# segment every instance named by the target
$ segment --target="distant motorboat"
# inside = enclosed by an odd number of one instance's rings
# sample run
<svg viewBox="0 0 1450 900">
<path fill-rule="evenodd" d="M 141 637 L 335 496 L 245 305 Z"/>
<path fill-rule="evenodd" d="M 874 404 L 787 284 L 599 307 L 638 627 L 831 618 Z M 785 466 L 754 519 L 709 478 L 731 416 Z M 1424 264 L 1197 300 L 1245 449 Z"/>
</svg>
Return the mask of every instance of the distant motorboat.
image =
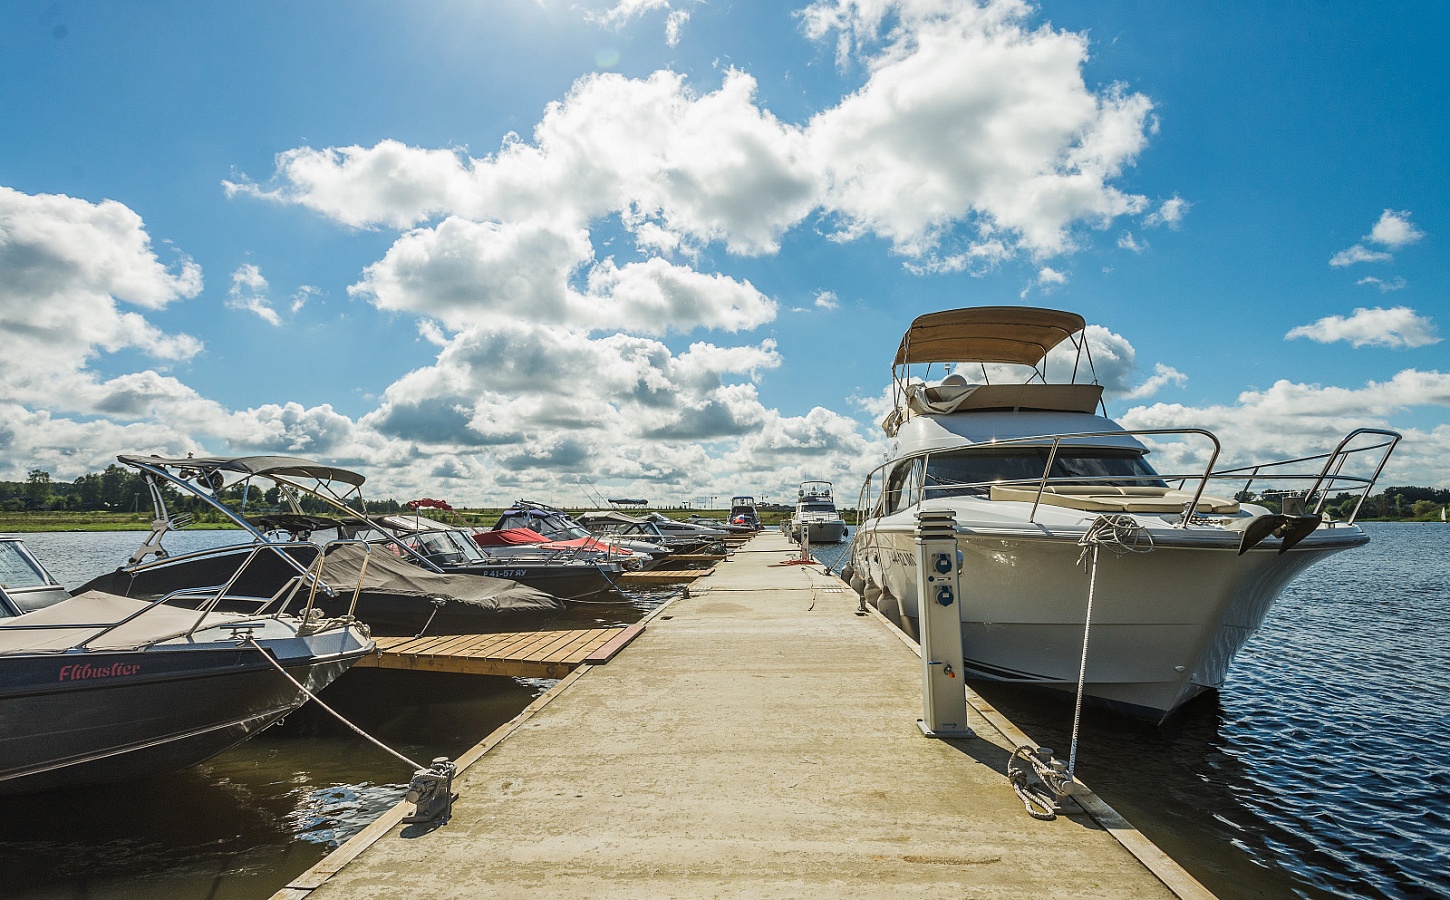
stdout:
<svg viewBox="0 0 1450 900">
<path fill-rule="evenodd" d="M 891 619 L 914 633 L 918 622 L 917 517 L 925 511 L 951 512 L 962 565 L 960 617 L 968 675 L 1074 692 L 1081 676 L 1087 699 L 1158 721 L 1192 698 L 1222 686 L 1234 656 L 1259 626 L 1281 590 L 1311 563 L 1370 540 L 1353 520 L 1401 435 L 1378 429 L 1355 429 L 1327 453 L 1218 470 L 1219 440 L 1202 428 L 1128 430 L 1100 414 L 1102 385 L 1078 380 L 1093 369 L 1082 317 L 1069 312 L 1021 307 L 978 307 L 928 314 L 915 319 L 902 339 L 893 364 L 894 408 L 882 426 L 893 442 L 889 461 L 868 476 L 857 504 L 864 517 L 852 540 L 847 576 L 853 588 Z M 1197 441 L 1206 465 L 1186 474 L 1158 473 L 1147 460 L 1152 445 Z M 1065 341 L 1078 350 L 1071 383 L 1047 383 L 1048 351 Z M 1345 488 L 1358 492 L 1358 502 L 1341 521 L 1327 515 L 1326 501 Z M 989 383 L 987 367 L 1013 365 L 1030 370 L 1028 383 Z M 1253 487 L 1283 499 L 1279 511 L 1251 503 Z M 955 363 L 949 374 L 927 382 L 920 373 L 936 363 Z"/>
<path fill-rule="evenodd" d="M 724 532 L 687 526 L 683 528 L 670 527 L 657 519 L 633 516 L 614 510 L 582 513 L 577 520 L 595 536 L 610 539 L 632 541 L 637 540 L 663 547 L 672 555 L 683 554 L 716 553 L 725 554 Z"/>
<path fill-rule="evenodd" d="M 629 569 L 636 570 L 653 568 L 670 550 L 664 546 L 653 542 L 608 536 L 596 536 L 566 512 L 539 502 L 521 499 L 502 512 L 494 526 L 493 531 L 528 530 L 543 536 L 552 544 L 600 553 L 609 559 L 618 560 Z M 475 536 L 481 543 L 487 541 L 487 532 Z"/>
<path fill-rule="evenodd" d="M 732 525 L 745 527 L 755 531 L 761 530 L 761 522 L 759 517 L 755 500 L 752 496 L 745 495 L 733 497 L 731 501 L 731 507 L 728 517 L 728 522 Z"/>
<path fill-rule="evenodd" d="M 365 627 L 350 617 L 326 618 L 310 603 L 294 614 L 264 610 L 253 614 L 219 611 L 227 591 L 217 588 L 198 610 L 174 607 L 163 596 L 146 602 L 93 590 L 55 599 L 54 580 L 14 539 L 0 540 L 0 564 L 5 566 L 0 602 L 0 794 L 12 794 L 158 774 L 196 764 L 253 736 L 302 705 L 309 698 L 286 675 L 315 694 L 375 647 Z M 29 577 L 5 563 L 23 561 Z M 49 602 L 29 610 L 43 593 Z"/>
</svg>

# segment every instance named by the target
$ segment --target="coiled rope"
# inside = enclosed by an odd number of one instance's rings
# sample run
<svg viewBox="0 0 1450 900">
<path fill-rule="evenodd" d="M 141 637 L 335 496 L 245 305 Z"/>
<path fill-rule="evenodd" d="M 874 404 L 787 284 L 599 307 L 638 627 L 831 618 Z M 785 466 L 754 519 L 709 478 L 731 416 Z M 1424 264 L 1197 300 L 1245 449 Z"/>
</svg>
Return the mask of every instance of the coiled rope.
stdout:
<svg viewBox="0 0 1450 900">
<path fill-rule="evenodd" d="M 1057 797 L 1047 786 L 1052 783 L 1055 773 L 1050 764 L 1041 757 L 1042 750 L 1021 746 L 1015 750 L 1008 763 L 1007 774 L 1014 791 L 1023 802 L 1029 815 L 1044 822 L 1056 819 Z M 1027 776 L 1029 768 L 1037 777 L 1037 782 L 1030 782 Z M 1049 757 L 1051 751 L 1045 751 Z"/>
</svg>

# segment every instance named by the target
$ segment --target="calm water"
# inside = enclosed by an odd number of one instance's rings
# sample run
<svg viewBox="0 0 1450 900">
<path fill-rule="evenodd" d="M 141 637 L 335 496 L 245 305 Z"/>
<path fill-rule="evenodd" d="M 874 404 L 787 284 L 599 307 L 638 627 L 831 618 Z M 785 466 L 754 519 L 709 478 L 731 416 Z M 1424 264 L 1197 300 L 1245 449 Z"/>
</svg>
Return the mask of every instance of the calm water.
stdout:
<svg viewBox="0 0 1450 900">
<path fill-rule="evenodd" d="M 1261 631 L 1242 652 L 1222 693 L 1193 703 L 1164 726 L 1151 727 L 1095 710 L 1085 711 L 1078 759 L 1080 777 L 1222 898 L 1450 897 L 1450 817 L 1444 801 L 1450 778 L 1450 526 L 1369 524 L 1372 544 L 1320 563 L 1287 590 Z M 285 723 L 191 771 L 149 781 L 0 800 L 0 898 L 114 898 L 266 898 L 400 798 L 410 771 L 321 714 L 304 707 Z M 508 679 L 448 678 L 354 669 L 323 695 L 367 730 L 416 760 L 457 754 L 518 712 L 550 683 Z M 63 582 L 73 586 L 122 560 L 141 539 L 137 534 L 46 534 L 26 540 Z M 976 688 L 1041 743 L 1067 750 L 1072 714 L 1070 703 L 978 683 Z M 576 623 L 631 621 L 659 599 L 581 608 Z M 204 546 L 216 533 L 173 534 Z"/>
</svg>

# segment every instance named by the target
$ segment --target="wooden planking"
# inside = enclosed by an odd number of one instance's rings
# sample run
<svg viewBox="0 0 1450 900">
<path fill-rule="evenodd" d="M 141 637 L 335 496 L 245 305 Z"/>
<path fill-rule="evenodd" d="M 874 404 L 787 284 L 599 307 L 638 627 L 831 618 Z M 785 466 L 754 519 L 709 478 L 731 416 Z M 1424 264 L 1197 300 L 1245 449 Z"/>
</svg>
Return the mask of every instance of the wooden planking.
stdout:
<svg viewBox="0 0 1450 900">
<path fill-rule="evenodd" d="M 472 635 L 446 635 L 420 638 L 404 637 L 376 637 L 377 651 L 357 662 L 357 666 L 411 670 L 524 677 L 561 677 L 586 662 L 596 664 L 608 661 L 644 629 L 643 623 L 625 627 Z"/>
<path fill-rule="evenodd" d="M 671 563 L 692 562 L 718 562 L 726 559 L 726 554 L 720 553 L 673 553 L 662 557 L 662 561 Z"/>
<path fill-rule="evenodd" d="M 621 586 L 649 586 L 692 582 L 697 579 L 712 574 L 714 567 L 703 569 L 657 570 L 641 572 L 629 572 L 623 573 L 615 578 L 615 583 Z"/>
</svg>

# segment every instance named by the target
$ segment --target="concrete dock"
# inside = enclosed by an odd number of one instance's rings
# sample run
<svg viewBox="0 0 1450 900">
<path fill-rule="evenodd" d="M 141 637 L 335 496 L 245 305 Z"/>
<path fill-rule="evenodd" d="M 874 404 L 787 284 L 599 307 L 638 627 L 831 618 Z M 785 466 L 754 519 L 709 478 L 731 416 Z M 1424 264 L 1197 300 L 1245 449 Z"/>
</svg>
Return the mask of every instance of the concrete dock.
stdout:
<svg viewBox="0 0 1450 900">
<path fill-rule="evenodd" d="M 1043 822 L 1029 817 L 1003 775 L 1011 750 L 1029 740 L 972 693 L 969 724 L 978 737 L 948 741 L 923 737 L 920 662 L 907 642 L 878 615 L 858 615 L 856 595 L 818 566 L 782 565 L 798 554 L 779 532 L 763 532 L 648 623 L 644 633 L 605 666 L 583 666 L 461 759 L 452 819 L 439 827 L 399 824 L 413 806 L 402 804 L 275 895 L 277 900 L 363 900 L 367 898 L 928 897 L 964 898 L 1161 897 L 1209 898 L 1210 894 L 1089 792 L 1083 803 L 1090 813 Z"/>
</svg>

